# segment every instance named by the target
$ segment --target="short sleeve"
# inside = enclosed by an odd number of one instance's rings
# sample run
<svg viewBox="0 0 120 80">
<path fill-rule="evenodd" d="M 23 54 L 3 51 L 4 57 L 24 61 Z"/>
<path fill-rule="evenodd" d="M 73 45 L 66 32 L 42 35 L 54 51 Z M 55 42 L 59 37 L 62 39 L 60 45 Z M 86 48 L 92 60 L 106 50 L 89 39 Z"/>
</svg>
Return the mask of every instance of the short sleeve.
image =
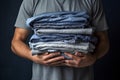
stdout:
<svg viewBox="0 0 120 80">
<path fill-rule="evenodd" d="M 15 23 L 15 27 L 21 27 L 19 28 L 29 29 L 30 31 L 30 27 L 27 27 L 26 24 L 26 20 L 31 17 L 32 17 L 33 13 L 33 0 L 23 0 L 22 4 L 21 4 L 17 18 Z"/>
<path fill-rule="evenodd" d="M 93 10 L 92 15 L 92 26 L 94 26 L 96 30 L 97 31 L 101 31 L 108 30 L 108 26 L 106 20 L 105 14 L 103 9 L 102 0 L 93 0 L 94 2 L 93 1 L 92 12 Z"/>
</svg>

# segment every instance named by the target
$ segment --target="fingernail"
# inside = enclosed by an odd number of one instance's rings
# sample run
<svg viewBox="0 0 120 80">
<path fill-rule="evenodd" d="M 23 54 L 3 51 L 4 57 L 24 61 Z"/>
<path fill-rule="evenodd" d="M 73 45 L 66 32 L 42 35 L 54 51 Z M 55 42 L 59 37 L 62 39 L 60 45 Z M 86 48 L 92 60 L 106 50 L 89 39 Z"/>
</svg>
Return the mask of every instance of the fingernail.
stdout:
<svg viewBox="0 0 120 80">
<path fill-rule="evenodd" d="M 60 54 L 60 52 L 57 52 L 57 54 Z"/>
<path fill-rule="evenodd" d="M 45 54 L 49 54 L 47 51 Z"/>
</svg>

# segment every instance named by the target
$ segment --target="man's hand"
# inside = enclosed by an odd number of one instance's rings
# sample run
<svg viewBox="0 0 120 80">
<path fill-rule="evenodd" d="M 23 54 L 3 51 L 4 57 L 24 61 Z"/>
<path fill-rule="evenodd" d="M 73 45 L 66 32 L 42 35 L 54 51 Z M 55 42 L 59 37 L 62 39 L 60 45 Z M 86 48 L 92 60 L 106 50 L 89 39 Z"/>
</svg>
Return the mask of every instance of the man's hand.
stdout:
<svg viewBox="0 0 120 80">
<path fill-rule="evenodd" d="M 65 53 L 65 55 L 71 58 L 70 60 L 65 60 L 65 64 L 64 65 L 71 67 L 81 68 L 82 67 L 86 67 L 91 65 L 95 63 L 96 59 L 96 57 L 90 54 L 84 54 L 77 52 L 76 51 L 75 55 L 69 53 Z"/>
<path fill-rule="evenodd" d="M 59 52 L 53 53 L 48 54 L 47 51 L 46 53 L 38 55 L 34 55 L 33 57 L 33 61 L 36 63 L 50 66 L 62 66 L 64 62 L 65 61 L 63 56 L 62 55 L 61 57 Z"/>
</svg>

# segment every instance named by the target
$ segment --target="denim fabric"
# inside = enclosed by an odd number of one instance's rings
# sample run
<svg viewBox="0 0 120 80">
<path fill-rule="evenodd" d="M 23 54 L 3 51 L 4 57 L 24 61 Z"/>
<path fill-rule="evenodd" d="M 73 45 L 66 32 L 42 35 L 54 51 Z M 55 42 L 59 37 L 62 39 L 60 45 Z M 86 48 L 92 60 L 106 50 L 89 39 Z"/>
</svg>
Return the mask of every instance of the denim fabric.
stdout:
<svg viewBox="0 0 120 80">
<path fill-rule="evenodd" d="M 39 24 L 39 26 L 64 26 L 62 25 L 67 26 L 69 26 L 73 25 L 71 26 L 76 25 L 81 25 L 77 27 L 79 28 L 83 27 L 82 28 L 88 27 L 87 24 L 87 23 L 80 22 L 82 23 L 78 22 L 73 22 L 75 23 L 71 22 L 54 22 L 56 23 L 45 22 L 41 23 L 35 22 L 30 24 L 33 25 L 34 24 L 33 28 L 32 26 L 33 29 L 37 27 L 38 26 L 34 26 Z M 69 28 L 70 28 L 71 27 L 69 27 Z"/>
<path fill-rule="evenodd" d="M 46 25 L 50 24 L 59 25 L 66 25 L 77 24 L 81 24 L 79 23 L 83 24 L 87 24 L 88 22 L 89 17 L 86 12 L 82 11 L 84 12 L 56 12 L 44 13 L 34 17 L 27 19 L 26 23 L 29 27 L 30 25 L 32 28 L 34 23 L 38 23 L 42 24 L 46 23 Z"/>
<path fill-rule="evenodd" d="M 35 29 L 74 29 L 85 28 L 89 28 L 89 26 L 87 26 L 87 25 L 82 23 L 76 24 L 72 25 L 74 24 L 68 25 L 62 25 L 52 24 L 46 23 L 42 24 L 38 23 L 34 23 L 33 25 Z M 51 26 L 52 26 L 52 27 L 51 28 Z"/>
<path fill-rule="evenodd" d="M 54 34 L 50 33 L 51 34 L 41 34 L 37 35 L 35 34 L 31 37 L 30 41 L 31 43 L 44 42 L 52 42 L 50 41 L 54 42 L 59 41 L 66 43 L 75 43 L 86 42 L 90 42 L 94 44 L 98 43 L 97 42 L 97 38 L 93 36 L 84 35 L 78 34 L 61 34 L 63 35 L 56 33 L 58 34 Z"/>
<path fill-rule="evenodd" d="M 44 13 L 39 15 L 35 17 L 29 18 L 26 23 L 27 25 L 33 29 L 34 33 L 34 34 L 31 38 L 29 44 L 30 47 L 33 55 L 36 54 L 40 54 L 46 52 L 56 52 L 58 51 L 62 53 L 60 54 L 67 58 L 64 54 L 64 52 L 71 52 L 69 53 L 74 54 L 75 51 L 77 51 L 85 53 L 93 52 L 95 48 L 95 44 L 97 43 L 97 38 L 93 36 L 94 30 L 95 29 L 90 26 L 88 26 L 88 19 L 89 17 L 86 12 L 54 12 L 50 13 Z"/>
</svg>

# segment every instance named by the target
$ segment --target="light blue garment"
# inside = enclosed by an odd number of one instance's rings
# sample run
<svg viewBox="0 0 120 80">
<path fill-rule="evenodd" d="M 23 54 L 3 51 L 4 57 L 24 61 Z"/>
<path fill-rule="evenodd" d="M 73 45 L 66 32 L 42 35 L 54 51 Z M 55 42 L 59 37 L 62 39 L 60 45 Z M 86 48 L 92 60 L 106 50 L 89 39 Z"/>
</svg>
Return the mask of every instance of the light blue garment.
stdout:
<svg viewBox="0 0 120 80">
<path fill-rule="evenodd" d="M 69 27 L 69 25 L 60 25 L 49 23 L 51 24 L 47 23 L 39 24 L 40 23 L 35 23 L 33 24 L 34 28 L 41 29 L 75 29 L 84 28 L 84 27 L 88 28 L 89 27 L 85 24 L 80 23 L 76 24 L 73 25 L 72 23 Z M 52 26 L 52 27 L 51 28 L 51 26 Z"/>
<path fill-rule="evenodd" d="M 66 44 L 62 42 L 39 42 L 37 43 L 29 43 L 31 48 L 32 48 L 32 53 L 33 55 L 38 54 L 44 53 L 47 52 L 60 52 L 64 53 L 65 52 L 69 52 L 73 54 L 77 51 L 80 52 L 87 54 L 89 52 L 93 52 L 95 48 L 95 46 L 88 42 L 89 43 L 85 43 L 73 44 Z"/>
<path fill-rule="evenodd" d="M 89 26 L 89 28 L 87 25 L 89 16 L 88 16 L 86 12 L 53 12 L 55 13 L 51 12 L 53 13 L 44 13 L 39 15 L 35 17 L 29 18 L 27 21 L 27 25 L 33 29 L 34 30 L 34 34 L 31 38 L 30 42 L 29 43 L 31 50 L 32 48 L 32 53 L 33 55 L 48 52 L 61 52 L 61 56 L 62 55 L 66 57 L 64 54 L 64 52 L 69 52 L 73 54 L 76 50 L 77 51 L 85 53 L 93 52 L 95 48 L 95 46 L 90 42 L 95 39 L 93 38 L 95 37 L 91 37 L 94 31 L 94 29 L 93 28 Z M 96 41 L 93 41 L 93 43 L 96 43 Z M 44 28 L 43 26 L 48 26 Z M 73 27 L 75 26 L 76 28 Z M 67 29 L 66 27 L 67 25 Z M 86 39 L 86 43 L 85 41 Z"/>
<path fill-rule="evenodd" d="M 31 43 L 42 42 L 46 42 L 57 41 L 61 41 L 67 43 L 72 43 L 85 42 L 90 42 L 94 44 L 98 43 L 97 42 L 97 38 L 93 36 L 86 35 L 76 34 L 69 34 L 71 35 L 67 34 L 61 34 L 63 35 L 56 33 L 58 34 L 49 33 L 51 34 L 44 34 L 42 33 L 38 35 L 34 34 L 31 38 L 30 41 Z"/>
<path fill-rule="evenodd" d="M 82 23 L 83 24 L 88 22 L 87 18 L 88 20 L 89 18 L 89 17 L 86 12 L 52 12 L 50 13 L 44 13 L 34 17 L 27 19 L 26 24 L 29 26 L 33 27 L 33 24 L 36 23 L 44 24 L 44 23 L 48 24 L 52 24 L 52 26 L 54 22 L 54 25 L 70 25 L 76 23 L 74 24 L 78 24 Z"/>
</svg>

